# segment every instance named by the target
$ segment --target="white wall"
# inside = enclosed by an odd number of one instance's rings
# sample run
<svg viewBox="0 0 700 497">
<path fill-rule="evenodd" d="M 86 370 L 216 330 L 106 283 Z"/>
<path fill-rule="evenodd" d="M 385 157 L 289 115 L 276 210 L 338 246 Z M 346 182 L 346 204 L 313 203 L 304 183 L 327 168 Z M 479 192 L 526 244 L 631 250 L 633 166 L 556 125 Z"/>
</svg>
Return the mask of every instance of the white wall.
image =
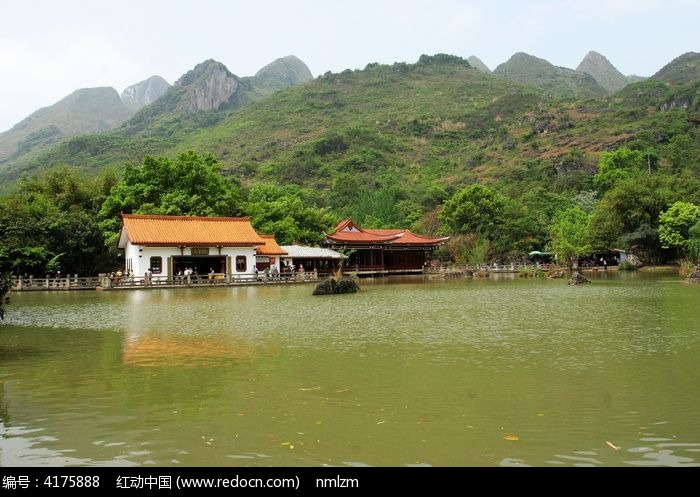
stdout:
<svg viewBox="0 0 700 497">
<path fill-rule="evenodd" d="M 163 266 L 161 274 L 156 276 L 168 276 L 168 257 L 191 256 L 191 248 L 188 247 L 184 249 L 184 255 L 178 247 L 156 247 L 136 246 L 128 242 L 125 251 L 125 272 L 129 270 L 130 265 L 135 277 L 143 277 L 150 266 L 150 261 L 151 257 L 161 257 Z M 255 255 L 255 247 L 223 247 L 221 250 L 221 257 L 231 257 L 231 266 L 229 269 L 232 275 L 254 275 L 253 268 L 256 262 Z M 245 256 L 247 260 L 247 270 L 243 273 L 236 272 L 236 258 L 239 256 Z M 219 257 L 219 249 L 216 247 L 209 247 L 209 253 L 211 257 Z"/>
</svg>

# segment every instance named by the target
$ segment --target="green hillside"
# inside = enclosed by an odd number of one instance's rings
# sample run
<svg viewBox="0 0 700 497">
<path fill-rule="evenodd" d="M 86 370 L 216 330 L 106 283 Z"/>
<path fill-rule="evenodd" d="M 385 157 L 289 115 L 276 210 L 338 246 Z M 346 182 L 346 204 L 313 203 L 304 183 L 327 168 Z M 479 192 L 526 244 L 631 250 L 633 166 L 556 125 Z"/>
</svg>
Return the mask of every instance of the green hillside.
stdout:
<svg viewBox="0 0 700 497">
<path fill-rule="evenodd" d="M 118 93 L 112 88 L 105 87 L 101 88 L 88 88 L 77 90 L 55 104 L 36 111 L 9 130 L 0 134 L 0 170 L 7 163 L 30 152 L 44 149 L 50 145 L 61 141 L 72 136 L 109 130 L 119 125 L 133 114 L 122 102 Z"/>
<path fill-rule="evenodd" d="M 450 190 L 475 180 L 545 184 L 562 190 L 588 187 L 601 151 L 613 149 L 659 128 L 661 136 L 669 136 L 680 131 L 694 133 L 684 112 L 663 112 L 680 99 L 691 100 L 690 106 L 683 104 L 691 113 L 697 100 L 692 85 L 677 87 L 653 80 L 629 86 L 611 98 L 580 101 L 555 101 L 537 90 L 473 70 L 465 60 L 449 56 L 423 57 L 417 64 L 371 65 L 364 70 L 325 75 L 313 81 L 281 92 L 242 108 L 189 114 L 176 113 L 155 119 L 147 126 L 126 128 L 110 133 L 75 138 L 61 144 L 24 167 L 24 172 L 66 163 L 87 171 L 97 171 L 108 165 L 120 166 L 127 161 L 139 163 L 145 154 L 172 154 L 190 149 L 213 153 L 223 164 L 226 171 L 248 185 L 262 180 L 282 180 L 320 189 L 330 200 L 354 182 L 371 191 L 396 184 L 397 177 L 401 188 L 429 197 L 420 202 L 440 202 L 424 189 L 428 186 Z M 167 105 L 165 97 L 157 105 Z"/>
<path fill-rule="evenodd" d="M 685 220 L 679 236 L 663 238 L 680 215 L 700 204 L 700 80 L 672 83 L 652 79 L 625 87 L 614 95 L 595 99 L 556 99 L 547 92 L 478 71 L 458 56 L 422 56 L 416 64 L 370 65 L 363 70 L 330 73 L 238 108 L 225 99 L 217 110 L 164 113 L 106 134 L 77 137 L 57 146 L 16 172 L 36 172 L 62 164 L 69 165 L 23 181 L 19 191 L 0 199 L 0 231 L 33 234 L 32 250 L 26 251 L 28 234 L 0 249 L 0 266 L 22 268 L 37 260 L 40 267 L 49 267 L 80 230 L 86 239 L 103 238 L 107 251 L 96 251 L 91 260 L 111 260 L 120 212 L 175 214 L 251 215 L 258 228 L 289 242 L 315 243 L 338 218 L 350 216 L 366 227 L 413 227 L 417 232 L 455 234 L 454 243 L 445 249 L 456 261 L 521 260 L 532 250 L 553 247 L 570 256 L 629 246 L 652 263 L 683 255 L 688 232 Z M 159 105 L 200 100 L 199 86 Z M 226 202 L 216 193 L 202 194 L 201 185 L 220 183 Z M 121 180 L 115 173 L 127 161 L 131 162 Z M 663 228 L 661 215 L 675 205 Z M 212 74 L 232 78 L 211 64 Z M 76 204 L 85 216 L 78 218 L 70 208 Z M 82 179 L 80 170 L 90 173 L 94 179 Z M 165 156 L 143 160 L 146 153 Z M 678 66 L 674 69 L 686 74 L 690 69 Z M 578 240 L 561 240 L 572 233 Z"/>
<path fill-rule="evenodd" d="M 241 78 L 233 74 L 222 64 L 213 60 L 203 62 L 187 73 L 171 87 L 161 78 L 155 77 L 126 89 L 121 99 L 113 88 L 104 88 L 80 90 L 53 106 L 36 112 L 9 131 L 0 135 L 0 176 L 3 180 L 0 190 L 4 189 L 20 178 L 30 176 L 57 163 L 84 164 L 87 170 L 93 171 L 116 160 L 120 165 L 126 160 L 140 161 L 144 154 L 167 150 L 176 144 L 181 136 L 215 124 L 248 103 L 265 98 L 282 89 L 314 79 L 305 63 L 292 55 L 269 63 L 254 76 Z M 111 133 L 86 135 L 111 129 Z"/>
<path fill-rule="evenodd" d="M 697 84 L 678 89 L 654 80 L 630 86 L 615 96 L 598 100 L 556 102 L 541 93 L 471 69 L 460 59 L 424 58 L 416 65 L 371 66 L 362 71 L 328 75 L 245 108 L 239 114 L 208 129 L 184 137 L 174 151 L 197 150 L 211 152 L 220 159 L 227 172 L 247 184 L 270 179 L 316 188 L 336 208 L 342 208 L 344 191 L 352 187 L 372 191 L 395 187 L 407 193 L 403 196 L 425 209 L 442 201 L 439 192 L 450 193 L 461 186 L 476 181 L 505 184 L 517 191 L 520 185 L 541 186 L 560 191 L 589 189 L 601 152 L 632 143 L 642 147 L 661 147 L 676 135 L 698 136 L 690 120 L 698 99 L 683 111 L 662 112 L 673 103 L 693 95 Z"/>
<path fill-rule="evenodd" d="M 692 52 L 688 52 L 675 59 L 663 68 L 651 78 L 669 83 L 682 84 L 689 83 L 700 79 L 700 53 Z"/>
<path fill-rule="evenodd" d="M 575 71 L 586 73 L 590 75 L 604 88 L 611 93 L 613 93 L 620 90 L 629 84 L 637 81 L 631 80 L 618 71 L 607 58 L 595 51 L 590 51 L 584 58 Z"/>
</svg>

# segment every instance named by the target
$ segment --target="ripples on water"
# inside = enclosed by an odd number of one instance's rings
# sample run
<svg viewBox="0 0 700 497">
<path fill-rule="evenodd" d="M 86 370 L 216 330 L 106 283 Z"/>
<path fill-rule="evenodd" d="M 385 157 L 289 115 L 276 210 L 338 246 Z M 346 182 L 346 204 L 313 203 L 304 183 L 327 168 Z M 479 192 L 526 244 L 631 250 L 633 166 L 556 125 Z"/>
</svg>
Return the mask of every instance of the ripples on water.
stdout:
<svg viewBox="0 0 700 497">
<path fill-rule="evenodd" d="M 271 287 L 111 293 L 22 294 L 14 296 L 7 327 L 0 330 L 0 464 L 197 465 L 696 465 L 700 439 L 700 399 L 691 394 L 700 376 L 697 361 L 700 316 L 699 293 L 671 278 L 630 279 L 609 277 L 582 288 L 570 288 L 560 282 L 524 281 L 418 282 L 414 279 L 397 280 L 392 284 L 364 282 L 361 294 L 334 298 L 311 298 L 311 287 Z M 518 441 L 503 440 L 507 433 L 517 433 Z"/>
</svg>

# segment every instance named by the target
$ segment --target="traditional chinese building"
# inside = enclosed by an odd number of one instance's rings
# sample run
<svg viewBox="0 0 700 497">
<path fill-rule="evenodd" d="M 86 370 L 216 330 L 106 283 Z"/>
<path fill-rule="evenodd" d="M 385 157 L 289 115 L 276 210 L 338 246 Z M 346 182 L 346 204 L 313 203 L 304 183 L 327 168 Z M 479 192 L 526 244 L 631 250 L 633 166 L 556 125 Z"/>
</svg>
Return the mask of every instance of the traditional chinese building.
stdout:
<svg viewBox="0 0 700 497">
<path fill-rule="evenodd" d="M 206 274 L 212 269 L 217 273 L 231 275 L 253 275 L 256 262 L 256 248 L 266 245 L 266 241 L 258 235 L 252 226 L 249 218 L 226 218 L 130 215 L 122 214 L 122 226 L 118 246 L 125 254 L 125 268 L 127 272 L 132 271 L 135 277 L 143 277 L 148 270 L 155 276 L 166 276 L 170 279 L 181 271 L 190 268 L 197 274 Z"/>
<path fill-rule="evenodd" d="M 332 273 L 338 269 L 342 262 L 348 258 L 348 257 L 333 250 L 326 248 L 291 245 L 292 246 L 282 246 L 282 249 L 286 251 L 287 255 L 283 257 L 283 261 L 287 264 L 295 265 L 297 272 L 302 265 L 304 270 L 309 272 L 314 271 L 322 275 Z"/>
<path fill-rule="evenodd" d="M 409 229 L 363 229 L 356 225 L 350 218 L 341 222 L 332 234 L 326 234 L 324 241 L 324 245 L 334 250 L 349 253 L 349 258 L 346 267 L 359 272 L 378 272 L 401 273 L 421 271 L 432 252 L 450 238 L 430 238 L 414 234 Z"/>
</svg>

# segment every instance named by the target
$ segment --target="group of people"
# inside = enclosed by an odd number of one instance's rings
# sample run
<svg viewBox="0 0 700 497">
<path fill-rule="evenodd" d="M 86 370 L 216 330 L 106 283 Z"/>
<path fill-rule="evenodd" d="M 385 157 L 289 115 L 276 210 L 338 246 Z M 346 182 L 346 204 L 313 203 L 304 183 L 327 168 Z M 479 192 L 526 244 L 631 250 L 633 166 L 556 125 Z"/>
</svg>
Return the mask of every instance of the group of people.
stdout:
<svg viewBox="0 0 700 497">
<path fill-rule="evenodd" d="M 136 274 L 132 270 L 128 270 L 124 273 L 121 269 L 117 269 L 116 271 L 112 271 L 109 276 L 115 287 L 124 281 L 134 282 Z M 151 268 L 149 268 L 144 272 L 143 285 L 149 285 L 153 278 L 153 272 Z"/>
<path fill-rule="evenodd" d="M 282 264 L 282 270 L 276 264 L 272 264 L 272 265 L 264 269 L 264 274 L 266 278 L 280 279 L 281 275 L 292 275 L 296 273 L 301 274 L 305 273 L 305 269 L 302 263 L 297 267 L 293 264 Z M 258 271 L 257 267 L 254 267 L 254 271 L 257 276 Z"/>
<path fill-rule="evenodd" d="M 198 274 L 196 269 L 193 269 L 189 267 L 187 267 L 184 271 L 180 270 L 177 272 L 177 276 L 186 276 L 184 277 L 196 275 Z"/>
<path fill-rule="evenodd" d="M 303 264 L 299 264 L 297 268 L 292 264 L 284 264 L 283 262 L 281 271 L 278 266 L 273 264 L 264 270 L 265 279 L 280 279 L 282 275 L 292 275 L 296 273 L 302 274 L 306 272 Z M 109 276 L 115 287 L 125 280 L 133 280 L 135 276 L 134 271 L 128 270 L 124 274 L 120 268 L 115 271 L 112 271 Z M 184 269 L 179 269 L 176 274 L 176 280 L 183 281 L 190 276 L 199 277 L 197 268 L 187 267 Z M 149 285 L 153 279 L 151 267 L 144 273 L 144 285 Z M 216 271 L 211 267 L 207 273 L 207 278 L 211 284 L 216 278 Z M 253 269 L 255 276 L 258 276 L 259 271 L 256 265 Z M 59 279 L 60 271 L 57 276 Z"/>
<path fill-rule="evenodd" d="M 122 279 L 124 275 L 124 274 L 121 269 L 117 269 L 119 270 L 113 271 L 110 274 L 110 278 L 114 285 L 118 285 Z M 127 277 L 130 277 L 130 272 L 127 272 Z"/>
</svg>

